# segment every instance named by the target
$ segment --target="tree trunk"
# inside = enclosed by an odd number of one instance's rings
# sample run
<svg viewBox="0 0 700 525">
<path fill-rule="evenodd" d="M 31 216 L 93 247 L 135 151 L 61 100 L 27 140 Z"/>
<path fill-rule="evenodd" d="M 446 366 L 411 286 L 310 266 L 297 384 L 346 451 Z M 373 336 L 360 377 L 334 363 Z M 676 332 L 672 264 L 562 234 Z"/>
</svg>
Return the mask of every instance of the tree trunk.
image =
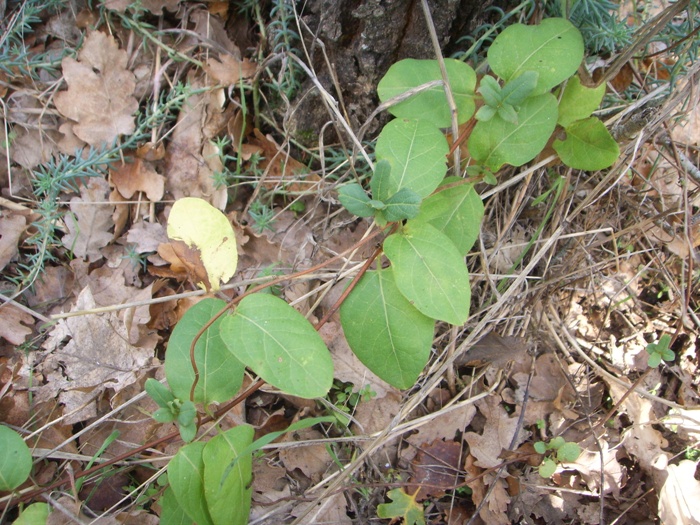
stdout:
<svg viewBox="0 0 700 525">
<path fill-rule="evenodd" d="M 392 64 L 404 58 L 436 58 L 420 0 L 311 0 L 302 4 L 301 18 L 314 37 L 308 38 L 309 31 L 305 32 L 305 43 L 310 51 L 312 64 L 320 82 L 337 101 L 354 131 L 358 130 L 366 121 L 378 104 L 376 85 Z M 443 51 L 476 26 L 485 9 L 494 1 L 460 0 L 428 0 L 437 36 Z M 331 117 L 312 81 L 307 81 L 295 102 L 295 108 L 288 122 L 288 129 L 298 139 L 309 144 L 317 144 L 319 134 Z M 369 135 L 374 134 L 383 123 L 379 118 L 369 128 Z M 325 136 L 326 143 L 332 138 Z M 333 82 L 332 73 L 338 82 Z"/>
</svg>

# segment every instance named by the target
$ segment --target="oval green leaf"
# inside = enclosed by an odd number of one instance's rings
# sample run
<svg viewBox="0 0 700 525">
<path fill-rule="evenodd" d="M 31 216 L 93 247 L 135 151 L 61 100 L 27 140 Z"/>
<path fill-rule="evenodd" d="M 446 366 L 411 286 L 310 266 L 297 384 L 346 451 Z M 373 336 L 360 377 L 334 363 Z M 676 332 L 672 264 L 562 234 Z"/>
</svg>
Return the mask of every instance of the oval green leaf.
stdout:
<svg viewBox="0 0 700 525">
<path fill-rule="evenodd" d="M 30 450 L 23 439 L 18 433 L 4 425 L 0 425 L 0 449 L 2 452 L 0 455 L 0 491 L 12 491 L 26 481 L 30 474 L 32 466 L 32 458 Z"/>
<path fill-rule="evenodd" d="M 304 398 L 323 397 L 331 388 L 333 377 L 333 366 L 330 354 L 322 339 L 307 319 L 284 301 L 269 294 L 254 294 L 244 298 L 233 314 L 222 320 L 221 334 L 230 352 L 237 358 L 267 382 L 289 394 Z"/>
<path fill-rule="evenodd" d="M 437 127 L 428 122 L 420 120 L 395 119 L 387 124 L 382 130 L 378 138 L 375 152 L 377 160 L 387 159 L 391 165 L 387 183 L 382 189 L 388 195 L 393 195 L 405 187 L 410 189 L 423 198 L 432 193 L 437 187 L 447 171 L 447 155 L 449 151 L 447 140 Z"/>
<path fill-rule="evenodd" d="M 384 102 L 428 82 L 443 79 L 437 60 L 404 59 L 392 65 L 379 83 L 377 89 L 380 100 Z M 388 110 L 392 115 L 402 118 L 425 120 L 441 128 L 451 127 L 451 115 L 444 88 L 441 84 L 415 95 L 409 99 L 393 106 Z M 475 109 L 474 90 L 476 83 L 476 75 L 473 69 L 463 62 L 449 58 L 444 61 L 453 97 L 457 107 L 458 123 L 465 123 L 473 114 Z"/>
<path fill-rule="evenodd" d="M 168 217 L 167 234 L 170 239 L 182 241 L 190 247 L 199 250 L 201 260 L 211 284 L 211 291 L 218 291 L 222 282 L 227 282 L 234 274 L 236 270 L 238 257 L 235 235 L 231 224 L 226 216 L 220 211 L 202 199 L 191 197 L 176 200 Z M 205 283 L 197 283 L 202 288 L 206 288 Z"/>
<path fill-rule="evenodd" d="M 515 166 L 519 166 L 533 159 L 542 151 L 555 128 L 558 114 L 556 98 L 552 94 L 548 93 L 526 99 L 522 104 L 517 114 L 518 122 L 514 123 L 503 120 L 498 114 L 486 122 L 477 122 L 468 142 L 468 147 L 471 154 L 476 161 L 487 166 L 491 171 L 496 171 L 506 163 Z"/>
<path fill-rule="evenodd" d="M 537 83 L 532 95 L 544 94 L 574 74 L 580 65 L 584 55 L 584 46 L 583 39 L 578 29 L 565 18 L 547 18 L 534 27 L 521 24 L 513 24 L 500 33 L 488 50 L 487 57 L 489 65 L 494 72 L 506 81 L 510 81 L 526 71 L 534 71 L 538 73 Z"/>
<path fill-rule="evenodd" d="M 468 318 L 471 297 L 469 275 L 463 257 L 447 236 L 428 223 L 409 221 L 404 227 L 402 231 L 389 236 L 384 243 L 384 252 L 391 262 L 396 284 L 401 293 L 421 312 L 429 317 L 457 325 L 462 325 Z"/>
<path fill-rule="evenodd" d="M 47 503 L 37 502 L 39 503 L 34 503 L 28 506 L 23 510 L 18 518 L 14 521 L 12 525 L 46 525 L 50 509 Z"/>
<path fill-rule="evenodd" d="M 193 521 L 179 504 L 177 499 L 171 487 L 167 487 L 158 501 L 161 508 L 160 523 L 164 525 L 193 525 Z"/>
<path fill-rule="evenodd" d="M 479 234 L 481 222 L 484 214 L 483 202 L 471 184 L 461 184 L 438 191 L 423 201 L 418 215 L 414 222 L 425 222 L 430 224 L 446 235 L 457 248 L 462 255 L 466 255 L 472 247 Z M 462 179 L 454 178 L 445 179 L 445 184 L 450 184 Z"/>
<path fill-rule="evenodd" d="M 370 204 L 371 200 L 362 187 L 362 186 L 357 183 L 351 183 L 340 187 L 338 191 L 338 198 L 342 205 L 351 213 L 360 217 L 370 217 L 374 214 L 374 210 Z"/>
<path fill-rule="evenodd" d="M 178 504 L 191 520 L 200 525 L 214 525 L 207 507 L 204 491 L 204 465 L 203 454 L 205 442 L 194 442 L 182 447 L 171 460 L 167 468 L 169 482 Z"/>
<path fill-rule="evenodd" d="M 433 338 L 435 321 L 420 312 L 401 294 L 394 281 L 394 276 L 391 270 L 367 272 L 360 280 L 341 306 L 340 317 L 345 336 L 350 347 L 363 364 L 383 380 L 401 390 L 412 387 L 428 361 Z"/>
<path fill-rule="evenodd" d="M 600 170 L 611 166 L 617 159 L 620 153 L 619 147 L 617 143 L 600 120 L 594 117 L 576 121 L 565 129 L 566 133 L 566 140 L 554 140 L 553 148 L 565 164 L 575 169 L 590 171 Z"/>
<path fill-rule="evenodd" d="M 206 445 L 203 452 L 204 470 L 204 492 L 210 515 L 215 525 L 245 525 L 249 522 L 252 488 L 252 456 L 251 452 L 241 455 L 244 450 L 251 444 L 254 436 L 254 428 L 248 425 L 241 425 L 230 429 L 213 437 Z"/>
<path fill-rule="evenodd" d="M 605 82 L 596 88 L 589 88 L 582 85 L 579 77 L 574 75 L 567 83 L 559 103 L 559 109 L 558 124 L 565 128 L 576 121 L 590 117 L 593 112 L 599 107 L 605 93 L 606 86 Z"/>
<path fill-rule="evenodd" d="M 241 387 L 245 370 L 243 364 L 231 355 L 219 332 L 223 318 L 219 318 L 214 324 L 205 331 L 195 345 L 195 360 L 199 374 L 199 379 L 195 390 L 194 401 L 207 404 L 214 402 L 220 402 L 230 399 Z M 177 324 L 171 335 L 165 359 L 165 370 L 167 381 L 174 395 L 181 400 L 189 400 L 191 388 L 195 378 L 190 356 L 190 347 L 194 338 L 209 320 L 226 305 L 225 301 L 211 298 L 207 298 L 192 306 Z"/>
</svg>

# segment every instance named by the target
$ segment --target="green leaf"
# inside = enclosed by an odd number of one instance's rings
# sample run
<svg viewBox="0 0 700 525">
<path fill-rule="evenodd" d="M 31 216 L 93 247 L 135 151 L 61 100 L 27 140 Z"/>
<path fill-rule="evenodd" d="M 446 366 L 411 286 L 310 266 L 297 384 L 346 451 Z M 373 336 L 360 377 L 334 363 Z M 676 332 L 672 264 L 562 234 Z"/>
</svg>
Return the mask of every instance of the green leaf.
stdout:
<svg viewBox="0 0 700 525">
<path fill-rule="evenodd" d="M 22 511 L 20 515 L 13 523 L 13 525 L 45 525 L 48 518 L 50 509 L 48 504 L 41 502 L 35 503 L 28 506 Z"/>
<path fill-rule="evenodd" d="M 221 212 L 203 199 L 191 197 L 186 197 L 176 201 L 172 208 L 168 219 L 167 234 L 170 239 L 182 241 L 190 247 L 199 250 L 201 261 L 206 271 L 212 291 L 219 290 L 221 283 L 226 282 L 235 274 L 238 257 L 236 240 L 232 225 L 227 217 Z M 206 290 L 206 283 L 200 282 L 198 286 Z"/>
<path fill-rule="evenodd" d="M 192 525 L 193 521 L 179 504 L 176 496 L 171 487 L 167 487 L 158 501 L 161 507 L 160 523 L 163 525 Z"/>
<path fill-rule="evenodd" d="M 360 184 L 356 183 L 351 183 L 340 187 L 338 191 L 338 198 L 342 205 L 351 213 L 360 217 L 370 217 L 374 215 L 374 210 L 370 204 L 370 199 Z"/>
<path fill-rule="evenodd" d="M 204 492 L 210 515 L 215 525 L 247 525 L 249 518 L 252 489 L 252 455 L 248 453 L 244 455 L 240 453 L 252 442 L 254 435 L 254 428 L 248 425 L 239 425 L 213 437 L 206 445 L 203 452 L 204 470 Z M 227 468 L 235 458 L 237 460 L 232 469 Z"/>
<path fill-rule="evenodd" d="M 422 505 L 415 500 L 415 493 L 412 497 L 406 493 L 402 487 L 390 490 L 387 494 L 392 501 L 392 503 L 377 505 L 377 516 L 384 519 L 393 518 L 403 518 L 403 525 L 425 525 L 425 519 Z"/>
<path fill-rule="evenodd" d="M 479 108 L 475 115 L 475 119 L 479 121 L 488 121 L 492 119 L 496 115 L 498 111 L 495 107 L 488 105 L 484 105 Z"/>
<path fill-rule="evenodd" d="M 433 338 L 435 321 L 419 312 L 401 293 L 394 282 L 394 276 L 392 270 L 367 271 L 340 307 L 340 318 L 345 336 L 350 347 L 363 364 L 379 377 L 400 390 L 412 387 L 428 361 Z"/>
<path fill-rule="evenodd" d="M 538 470 L 541 477 L 546 479 L 551 477 L 556 471 L 557 465 L 553 460 L 548 458 L 543 461 Z"/>
<path fill-rule="evenodd" d="M 480 231 L 480 227 L 484 212 L 483 202 L 471 184 L 461 184 L 438 191 L 423 201 L 418 215 L 414 222 L 427 222 L 446 235 L 463 255 L 467 254 L 476 240 Z M 462 179 L 452 177 L 445 180 L 444 184 L 449 184 Z"/>
<path fill-rule="evenodd" d="M 178 423 L 179 432 L 180 436 L 184 443 L 188 443 L 192 442 L 196 436 L 197 430 L 196 423 L 193 421 L 188 424 Z"/>
<path fill-rule="evenodd" d="M 523 73 L 507 82 L 502 89 L 501 94 L 503 103 L 514 106 L 518 106 L 527 98 L 531 96 L 536 87 L 539 74 L 535 71 L 524 71 Z"/>
<path fill-rule="evenodd" d="M 380 100 L 383 102 L 433 80 L 443 80 L 437 60 L 404 59 L 392 65 L 379 83 L 377 89 Z M 443 85 L 438 85 L 390 108 L 389 112 L 396 117 L 425 120 L 440 128 L 451 127 L 451 116 Z M 464 123 L 473 115 L 475 106 L 473 98 L 476 81 L 476 75 L 473 69 L 463 62 L 453 59 L 445 59 L 447 74 L 458 113 L 458 123 Z"/>
<path fill-rule="evenodd" d="M 507 122 L 497 115 L 488 122 L 477 122 L 469 139 L 468 146 L 470 152 L 476 161 L 485 165 L 493 171 L 497 171 L 500 167 L 507 163 L 515 166 L 519 166 L 533 159 L 541 152 L 555 128 L 557 117 L 557 102 L 555 97 L 550 93 L 528 98 L 522 103 L 518 112 L 518 123 Z"/>
<path fill-rule="evenodd" d="M 660 351 L 660 353 L 661 358 L 665 361 L 670 362 L 675 360 L 675 352 L 669 349 L 664 349 Z"/>
<path fill-rule="evenodd" d="M 0 449 L 2 452 L 0 455 L 0 491 L 12 491 L 27 480 L 31 471 L 32 465 L 32 456 L 28 447 L 22 438 L 18 433 L 4 425 L 0 425 Z"/>
<path fill-rule="evenodd" d="M 573 462 L 577 460 L 581 452 L 580 446 L 576 443 L 571 442 L 567 442 L 557 449 L 557 459 L 561 462 Z"/>
<path fill-rule="evenodd" d="M 195 347 L 195 360 L 199 373 L 199 379 L 195 390 L 194 401 L 206 404 L 228 400 L 241 388 L 245 367 L 230 354 L 220 335 L 221 317 L 200 336 Z M 176 325 L 171 335 L 165 359 L 165 371 L 169 386 L 176 398 L 189 401 L 191 388 L 194 381 L 194 373 L 190 357 L 190 346 L 196 335 L 207 322 L 226 305 L 224 300 L 209 298 L 201 301 L 190 308 Z"/>
<path fill-rule="evenodd" d="M 266 381 L 289 394 L 304 398 L 322 397 L 331 389 L 333 377 L 333 366 L 330 354 L 323 341 L 308 320 L 284 301 L 268 294 L 254 294 L 244 298 L 235 310 L 234 314 L 226 317 L 221 324 L 221 334 L 231 353 L 239 359 Z"/>
<path fill-rule="evenodd" d="M 375 165 L 374 172 L 370 181 L 370 188 L 372 192 L 372 197 L 381 201 L 387 200 L 391 195 L 390 191 L 391 183 L 390 175 L 391 173 L 391 163 L 387 160 L 379 160 Z"/>
<path fill-rule="evenodd" d="M 449 151 L 447 140 L 440 130 L 430 123 L 422 120 L 395 119 L 387 124 L 382 130 L 377 141 L 375 153 L 378 160 L 387 159 L 391 165 L 391 170 L 386 190 L 387 195 L 393 195 L 403 188 L 407 187 L 423 198 L 432 193 L 437 187 L 447 171 L 447 155 Z"/>
<path fill-rule="evenodd" d="M 554 140 L 553 148 L 565 164 L 575 169 L 590 171 L 600 170 L 611 166 L 617 159 L 620 153 L 618 144 L 612 137 L 603 123 L 595 117 L 576 121 L 566 128 L 566 140 Z"/>
<path fill-rule="evenodd" d="M 414 192 L 408 188 L 403 188 L 387 200 L 383 212 L 387 221 L 392 222 L 413 218 L 418 215 L 422 199 Z"/>
<path fill-rule="evenodd" d="M 478 91 L 483 96 L 485 104 L 494 108 L 496 108 L 501 104 L 503 97 L 501 91 L 501 87 L 497 80 L 491 76 L 487 75 L 482 78 Z"/>
<path fill-rule="evenodd" d="M 162 408 L 169 408 L 169 403 L 172 403 L 176 398 L 170 389 L 155 379 L 150 378 L 145 381 L 145 389 L 149 396 Z"/>
<path fill-rule="evenodd" d="M 534 27 L 521 24 L 513 24 L 500 33 L 489 48 L 487 55 L 489 65 L 495 73 L 506 81 L 510 81 L 526 71 L 538 72 L 537 84 L 531 95 L 539 95 L 547 92 L 574 74 L 581 63 L 584 53 L 583 39 L 578 29 L 568 21 L 562 18 L 547 18 Z"/>
<path fill-rule="evenodd" d="M 596 88 L 589 88 L 582 85 L 579 76 L 573 76 L 567 83 L 559 103 L 559 110 L 558 124 L 565 128 L 570 125 L 575 121 L 587 118 L 599 107 L 605 93 L 606 87 L 605 82 Z"/>
<path fill-rule="evenodd" d="M 420 311 L 427 316 L 456 325 L 462 325 L 468 318 L 471 294 L 469 276 L 463 257 L 447 236 L 428 223 L 409 221 L 400 232 L 390 235 L 384 242 L 384 252 L 391 262 L 396 284 L 403 295 Z"/>
<path fill-rule="evenodd" d="M 563 446 L 566 442 L 564 438 L 560 436 L 556 436 L 558 437 L 555 437 L 551 440 L 550 441 L 548 445 L 548 449 L 552 449 L 557 450 Z"/>
<path fill-rule="evenodd" d="M 214 525 L 207 507 L 204 491 L 204 465 L 203 454 L 205 443 L 201 442 L 194 442 L 182 447 L 171 460 L 167 468 L 168 478 L 170 485 L 179 505 L 190 518 L 199 525 Z"/>
<path fill-rule="evenodd" d="M 170 408 L 160 408 L 152 414 L 154 420 L 160 423 L 167 423 L 175 421 L 177 417 Z"/>
<path fill-rule="evenodd" d="M 661 355 L 658 353 L 654 352 L 649 355 L 648 360 L 648 366 L 652 368 L 656 368 L 660 365 L 662 358 L 661 360 Z"/>
<path fill-rule="evenodd" d="M 196 416 L 196 408 L 194 404 L 190 400 L 183 402 L 179 409 L 179 412 L 177 416 L 178 423 L 181 425 L 188 426 L 194 423 Z"/>
<path fill-rule="evenodd" d="M 505 121 L 510 123 L 517 124 L 518 122 L 518 115 L 514 107 L 508 104 L 503 103 L 498 109 L 497 113 L 500 118 Z"/>
<path fill-rule="evenodd" d="M 544 454 L 547 450 L 546 445 L 543 441 L 538 441 L 534 444 L 534 448 L 536 452 L 540 454 Z"/>
</svg>

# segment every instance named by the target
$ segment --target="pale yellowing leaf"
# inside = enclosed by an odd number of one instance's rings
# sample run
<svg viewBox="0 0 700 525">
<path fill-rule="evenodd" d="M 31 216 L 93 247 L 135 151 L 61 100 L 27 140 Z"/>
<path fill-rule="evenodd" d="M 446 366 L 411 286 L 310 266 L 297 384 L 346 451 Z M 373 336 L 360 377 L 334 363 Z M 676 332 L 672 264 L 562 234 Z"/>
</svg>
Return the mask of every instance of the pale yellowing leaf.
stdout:
<svg viewBox="0 0 700 525">
<path fill-rule="evenodd" d="M 168 219 L 167 234 L 170 239 L 182 241 L 191 248 L 199 251 L 201 260 L 211 284 L 211 292 L 219 289 L 222 282 L 227 282 L 235 273 L 238 258 L 235 235 L 232 227 L 226 216 L 220 211 L 200 198 L 186 197 L 175 202 Z M 199 282 L 198 286 L 205 288 L 204 283 Z"/>
</svg>

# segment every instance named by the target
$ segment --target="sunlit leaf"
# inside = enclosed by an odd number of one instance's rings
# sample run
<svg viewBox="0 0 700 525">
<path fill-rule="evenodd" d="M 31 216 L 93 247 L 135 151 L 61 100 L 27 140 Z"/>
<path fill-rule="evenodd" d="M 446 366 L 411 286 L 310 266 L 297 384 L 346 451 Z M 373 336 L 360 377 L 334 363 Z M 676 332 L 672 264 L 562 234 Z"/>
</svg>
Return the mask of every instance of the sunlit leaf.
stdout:
<svg viewBox="0 0 700 525">
<path fill-rule="evenodd" d="M 565 18 L 546 18 L 538 25 L 529 26 L 517 23 L 509 26 L 500 33 L 489 48 L 487 55 L 489 66 L 500 77 L 506 81 L 516 78 L 526 71 L 534 71 L 538 73 L 537 83 L 532 95 L 544 94 L 574 74 L 581 63 L 584 53 L 583 39 L 578 29 Z"/>
<path fill-rule="evenodd" d="M 591 171 L 603 169 L 611 166 L 618 159 L 620 151 L 618 144 L 601 121 L 594 117 L 576 121 L 566 128 L 566 138 L 562 140 L 555 140 L 553 144 L 554 149 L 565 164 L 576 169 Z"/>
<path fill-rule="evenodd" d="M 210 283 L 212 292 L 218 290 L 222 282 L 226 282 L 235 274 L 238 258 L 236 241 L 233 229 L 227 217 L 220 211 L 202 199 L 188 197 L 176 201 L 172 208 L 168 219 L 167 234 L 170 239 L 182 241 L 190 247 L 198 250 Z M 204 283 L 197 283 L 200 287 L 205 288 Z"/>
<path fill-rule="evenodd" d="M 289 394 L 305 398 L 323 397 L 329 390 L 333 379 L 333 366 L 330 354 L 322 339 L 307 319 L 283 300 L 268 294 L 254 294 L 243 298 L 233 314 L 222 319 L 221 334 L 230 352 L 267 382 Z"/>
<path fill-rule="evenodd" d="M 392 503 L 378 505 L 377 510 L 377 516 L 384 519 L 391 518 L 403 518 L 403 525 L 425 525 L 425 519 L 422 505 L 416 501 L 415 496 L 408 495 L 403 488 L 397 488 L 389 491 L 387 495 L 392 501 Z"/>
<path fill-rule="evenodd" d="M 435 190 L 447 171 L 447 155 L 449 148 L 446 138 L 435 126 L 425 121 L 401 119 L 395 119 L 387 124 L 379 135 L 375 151 L 378 160 L 386 159 L 392 165 L 385 191 L 387 195 L 393 195 L 406 186 L 421 197 L 426 197 Z"/>
<path fill-rule="evenodd" d="M 396 284 L 401 293 L 421 312 L 426 316 L 460 326 L 466 321 L 469 313 L 471 292 L 468 272 L 463 257 L 447 236 L 428 223 L 409 221 L 401 231 L 391 235 L 384 241 L 384 252 L 391 262 Z"/>
<path fill-rule="evenodd" d="M 190 518 L 199 525 L 214 525 L 209 513 L 204 493 L 204 470 L 203 451 L 205 446 L 205 442 L 194 442 L 180 448 L 176 455 L 171 459 L 167 469 L 170 485 L 179 505 Z"/>
<path fill-rule="evenodd" d="M 383 102 L 433 80 L 442 80 L 440 66 L 436 60 L 405 59 L 393 64 L 379 83 L 377 89 L 380 100 Z M 444 88 L 441 84 L 413 96 L 409 99 L 391 107 L 388 112 L 399 118 L 419 119 L 427 121 L 438 127 L 446 128 L 451 126 L 451 115 Z M 465 123 L 474 114 L 474 90 L 476 82 L 476 75 L 473 69 L 463 62 L 453 59 L 445 59 L 445 64 L 454 100 L 457 107 L 458 123 Z"/>
<path fill-rule="evenodd" d="M 223 319 L 219 318 L 202 335 L 197 341 L 194 354 L 200 378 L 195 389 L 194 401 L 206 404 L 228 400 L 241 388 L 244 372 L 244 365 L 231 354 L 220 335 L 219 328 Z M 190 399 L 190 392 L 195 376 L 191 362 L 190 347 L 194 338 L 208 321 L 227 304 L 221 299 L 206 298 L 188 309 L 172 331 L 165 360 L 165 371 L 169 386 L 176 397 L 184 401 Z"/>
<path fill-rule="evenodd" d="M 10 491 L 15 489 L 27 480 L 31 471 L 32 465 L 32 458 L 30 450 L 22 438 L 18 433 L 6 426 L 0 425 L 0 464 L 0 491 Z"/>
<path fill-rule="evenodd" d="M 569 79 L 559 102 L 559 109 L 558 124 L 565 128 L 577 120 L 588 118 L 599 106 L 605 93 L 606 86 L 605 82 L 596 88 L 589 88 L 582 85 L 579 77 L 575 76 Z"/>
<path fill-rule="evenodd" d="M 391 270 L 368 271 L 361 279 L 343 303 L 340 310 L 341 321 L 344 333 L 350 347 L 363 364 L 378 376 L 395 387 L 403 389 L 412 387 L 428 361 L 433 337 L 435 321 L 420 312 L 401 294 L 394 281 L 394 276 Z"/>
</svg>

